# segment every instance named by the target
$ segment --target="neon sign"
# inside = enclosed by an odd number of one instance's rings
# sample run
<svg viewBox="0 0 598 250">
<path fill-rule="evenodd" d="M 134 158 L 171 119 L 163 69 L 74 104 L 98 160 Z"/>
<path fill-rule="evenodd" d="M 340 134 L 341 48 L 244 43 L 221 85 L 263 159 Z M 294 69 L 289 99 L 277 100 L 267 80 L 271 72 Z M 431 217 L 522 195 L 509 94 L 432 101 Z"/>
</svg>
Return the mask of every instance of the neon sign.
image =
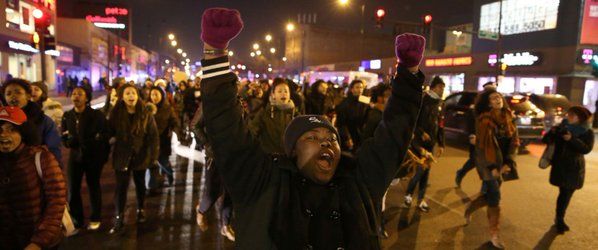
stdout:
<svg viewBox="0 0 598 250">
<path fill-rule="evenodd" d="M 8 44 L 9 48 L 17 50 L 24 51 L 32 53 L 39 53 L 39 50 L 35 48 L 28 44 L 21 43 L 12 41 L 8 41 Z M 55 50 L 46 50 L 45 53 L 47 55 L 56 56 L 56 57 L 60 56 L 60 52 Z"/>
<path fill-rule="evenodd" d="M 105 15 L 109 16 L 113 15 L 114 16 L 127 16 L 129 13 L 128 9 L 124 8 L 114 7 L 106 7 L 105 10 Z"/>
<path fill-rule="evenodd" d="M 117 19 L 114 17 L 108 17 L 87 15 L 86 18 L 87 21 L 94 23 L 98 22 L 107 23 L 117 23 Z"/>
<path fill-rule="evenodd" d="M 515 53 L 508 53 L 504 54 L 500 61 L 508 66 L 531 66 L 539 64 L 541 57 L 539 54 L 528 52 L 519 52 Z M 490 66 L 494 66 L 499 62 L 497 54 L 490 54 L 488 58 L 488 63 Z"/>
<path fill-rule="evenodd" d="M 592 60 L 597 61 L 598 63 L 598 54 L 594 54 L 594 50 L 592 49 L 583 49 L 582 52 L 581 58 L 583 63 L 586 64 L 590 64 Z"/>
<path fill-rule="evenodd" d="M 472 57 L 468 56 L 469 57 L 462 57 L 444 58 L 426 59 L 425 62 L 425 66 L 428 67 L 437 67 L 458 66 L 464 66 L 471 65 L 472 63 Z"/>
</svg>

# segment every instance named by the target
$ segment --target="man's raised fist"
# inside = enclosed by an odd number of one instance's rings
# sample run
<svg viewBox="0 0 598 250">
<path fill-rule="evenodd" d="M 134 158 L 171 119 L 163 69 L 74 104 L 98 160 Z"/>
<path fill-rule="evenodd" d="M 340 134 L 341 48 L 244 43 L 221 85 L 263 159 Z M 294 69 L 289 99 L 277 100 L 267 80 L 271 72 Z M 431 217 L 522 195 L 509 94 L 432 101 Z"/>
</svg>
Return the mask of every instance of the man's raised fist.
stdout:
<svg viewBox="0 0 598 250">
<path fill-rule="evenodd" d="M 403 66 L 408 68 L 418 66 L 422 60 L 426 42 L 425 38 L 419 35 L 410 33 L 404 33 L 396 37 L 395 46 L 395 51 L 396 55 L 399 60 L 399 64 Z"/>
<path fill-rule="evenodd" d="M 217 49 L 223 49 L 227 48 L 230 41 L 239 34 L 243 27 L 243 22 L 238 11 L 233 9 L 217 8 L 211 8 L 204 11 L 202 18 L 202 27 L 201 38 L 203 42 Z"/>
</svg>

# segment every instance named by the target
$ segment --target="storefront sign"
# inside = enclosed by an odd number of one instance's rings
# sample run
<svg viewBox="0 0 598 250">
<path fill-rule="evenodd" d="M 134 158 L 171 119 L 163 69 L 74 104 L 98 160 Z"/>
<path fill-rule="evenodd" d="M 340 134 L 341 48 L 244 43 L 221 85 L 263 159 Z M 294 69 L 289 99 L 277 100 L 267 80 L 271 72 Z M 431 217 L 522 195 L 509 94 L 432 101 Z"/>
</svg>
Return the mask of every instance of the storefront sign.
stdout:
<svg viewBox="0 0 598 250">
<path fill-rule="evenodd" d="M 510 53 L 504 54 L 500 61 L 504 63 L 508 66 L 531 66 L 536 65 L 540 63 L 541 56 L 537 53 L 525 52 L 519 52 L 515 53 Z M 490 54 L 488 58 L 488 64 L 491 66 L 495 66 L 498 61 L 496 54 Z"/>
<path fill-rule="evenodd" d="M 125 24 L 117 23 L 109 23 L 97 22 L 93 24 L 97 27 L 108 29 L 125 29 L 126 27 L 126 25 Z"/>
<path fill-rule="evenodd" d="M 117 16 L 127 16 L 129 13 L 128 9 L 124 8 L 116 7 L 106 7 L 105 10 L 105 15 L 110 16 L 112 15 Z"/>
<path fill-rule="evenodd" d="M 68 63 L 73 63 L 74 61 L 74 56 L 73 49 L 72 49 L 68 47 L 58 45 L 57 48 L 60 53 L 59 57 L 57 59 L 58 61 Z"/>
<path fill-rule="evenodd" d="M 380 69 L 381 67 L 381 60 L 377 59 L 378 60 L 370 60 L 370 68 L 373 69 Z"/>
<path fill-rule="evenodd" d="M 28 44 L 21 43 L 12 41 L 8 41 L 8 44 L 9 48 L 22 51 L 33 53 L 39 53 L 39 50 L 35 48 Z M 44 52 L 46 53 L 44 54 L 54 56 L 59 56 L 60 54 L 60 52 L 55 50 L 48 50 Z"/>
<path fill-rule="evenodd" d="M 471 65 L 472 63 L 472 57 L 468 56 L 469 57 L 462 57 L 444 58 L 426 59 L 425 62 L 425 66 L 428 67 L 443 67 L 460 66 L 464 66 Z"/>
<path fill-rule="evenodd" d="M 106 17 L 100 16 L 94 15 L 96 16 L 88 15 L 86 17 L 87 22 L 88 21 L 94 23 L 100 22 L 103 23 L 117 23 L 117 19 L 114 17 Z"/>
</svg>

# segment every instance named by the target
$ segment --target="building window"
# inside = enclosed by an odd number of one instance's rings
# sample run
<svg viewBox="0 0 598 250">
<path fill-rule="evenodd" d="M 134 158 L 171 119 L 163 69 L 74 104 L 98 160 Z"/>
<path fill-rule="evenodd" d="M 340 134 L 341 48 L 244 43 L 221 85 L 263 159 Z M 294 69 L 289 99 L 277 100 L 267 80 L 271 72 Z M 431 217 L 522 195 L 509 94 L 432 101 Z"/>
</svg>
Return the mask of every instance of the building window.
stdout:
<svg viewBox="0 0 598 250">
<path fill-rule="evenodd" d="M 557 24 L 558 10 L 560 0 L 502 0 L 502 11 L 501 34 L 508 35 L 524 33 L 552 29 L 556 28 Z M 498 33 L 501 5 L 501 1 L 483 5 L 482 4 L 480 18 L 480 30 L 494 33 Z"/>
</svg>

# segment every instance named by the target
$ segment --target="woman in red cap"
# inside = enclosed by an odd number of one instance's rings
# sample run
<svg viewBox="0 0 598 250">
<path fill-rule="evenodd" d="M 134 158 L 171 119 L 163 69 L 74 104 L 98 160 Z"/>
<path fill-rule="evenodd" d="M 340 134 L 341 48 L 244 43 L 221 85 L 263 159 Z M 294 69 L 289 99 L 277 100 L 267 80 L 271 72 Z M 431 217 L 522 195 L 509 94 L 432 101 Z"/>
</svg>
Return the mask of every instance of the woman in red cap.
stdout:
<svg viewBox="0 0 598 250">
<path fill-rule="evenodd" d="M 46 147 L 40 146 L 32 146 L 31 142 L 35 136 L 35 127 L 28 121 L 24 112 L 18 107 L 0 107 L 0 248 L 5 249 L 56 249 L 63 236 L 61 224 L 66 204 L 66 186 L 64 178 L 58 163 L 53 154 L 48 151 Z"/>
</svg>

